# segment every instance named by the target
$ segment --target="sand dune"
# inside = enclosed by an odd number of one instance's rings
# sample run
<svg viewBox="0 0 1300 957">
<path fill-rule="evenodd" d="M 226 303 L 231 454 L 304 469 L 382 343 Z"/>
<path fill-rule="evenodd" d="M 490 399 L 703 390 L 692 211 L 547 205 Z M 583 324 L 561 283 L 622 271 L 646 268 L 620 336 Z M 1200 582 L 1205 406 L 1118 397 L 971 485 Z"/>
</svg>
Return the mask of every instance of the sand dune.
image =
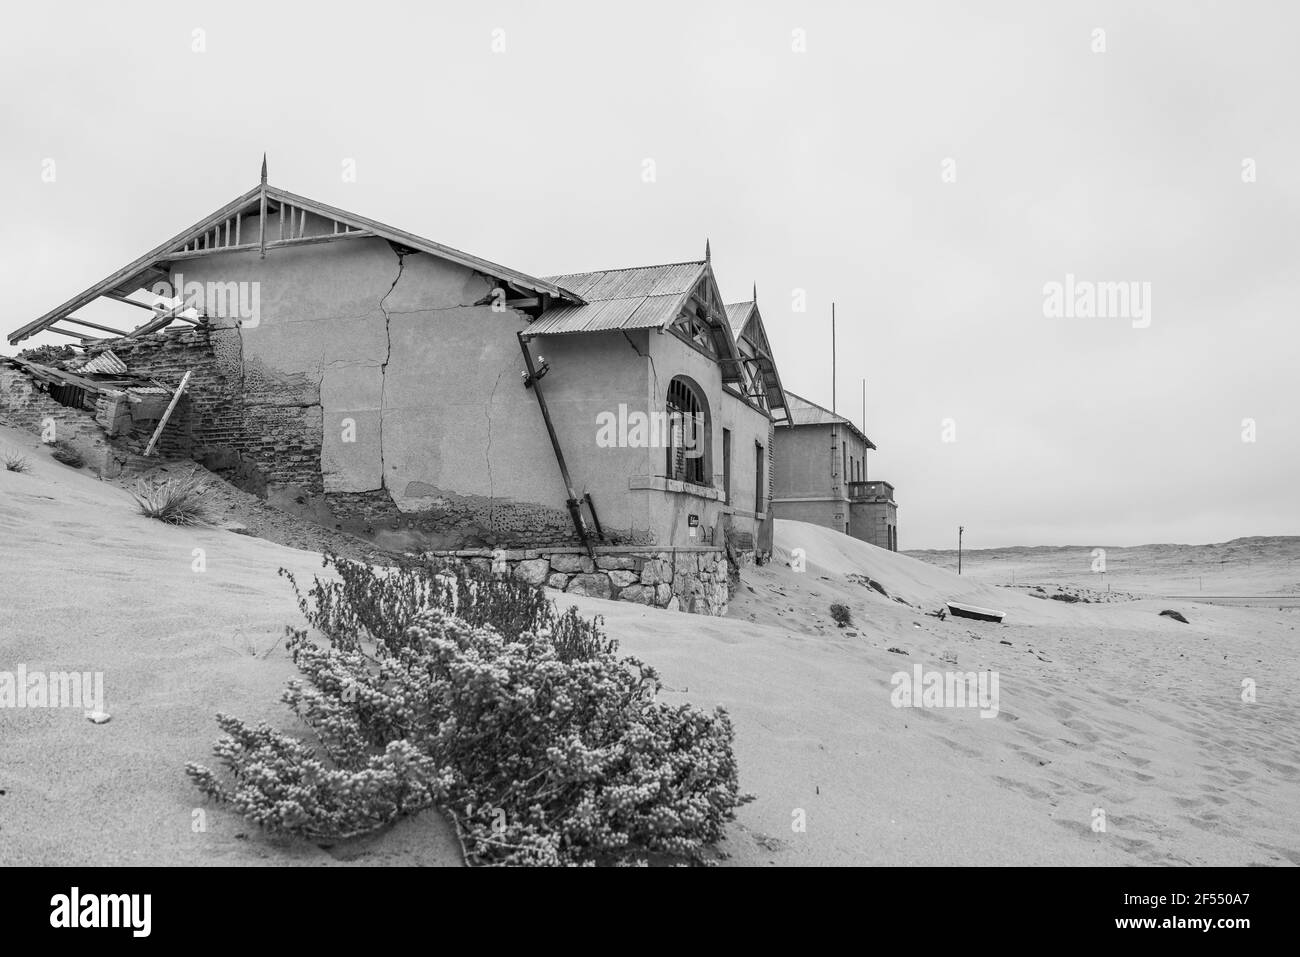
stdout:
<svg viewBox="0 0 1300 957">
<path fill-rule="evenodd" d="M 1179 603 L 1190 625 L 1157 616 L 1161 601 L 1071 606 L 996 587 L 811 526 L 779 522 L 777 561 L 745 570 L 729 619 L 714 619 L 586 598 L 562 600 L 603 616 L 625 650 L 656 665 L 668 686 L 666 700 L 725 705 L 734 717 L 743 787 L 758 798 L 743 808 L 723 849 L 729 864 L 1300 864 L 1300 738 L 1291 692 L 1297 685 L 1295 614 Z M 0 442 L 28 450 L 31 474 L 0 473 L 0 668 L 104 671 L 109 724 L 95 725 L 75 709 L 0 710 L 0 864 L 456 864 L 459 856 L 441 818 L 429 813 L 377 837 L 330 848 L 267 838 L 236 816 L 204 804 L 181 771 L 185 761 L 208 757 L 218 710 L 290 726 L 277 695 L 292 669 L 278 643 L 284 625 L 300 620 L 278 566 L 307 576 L 319 567 L 319 556 L 224 530 L 173 529 L 138 516 L 124 490 L 52 462 L 31 436 L 0 428 Z M 984 719 L 973 709 L 895 708 L 890 676 L 919 662 L 927 669 L 996 670 L 1000 677 L 999 714 Z M 925 616 L 949 598 L 1006 609 L 1003 625 Z M 833 600 L 850 606 L 855 625 L 840 630 L 829 619 Z M 1240 701 L 1242 678 L 1258 683 L 1258 703 Z M 805 550 L 805 572 L 784 565 L 794 547 Z M 890 592 L 886 597 L 849 576 L 869 576 Z M 1106 833 L 1091 830 L 1097 808 L 1106 811 Z M 195 809 L 206 811 L 206 830 L 194 830 Z M 195 549 L 202 549 L 207 570 L 194 571 Z"/>
</svg>

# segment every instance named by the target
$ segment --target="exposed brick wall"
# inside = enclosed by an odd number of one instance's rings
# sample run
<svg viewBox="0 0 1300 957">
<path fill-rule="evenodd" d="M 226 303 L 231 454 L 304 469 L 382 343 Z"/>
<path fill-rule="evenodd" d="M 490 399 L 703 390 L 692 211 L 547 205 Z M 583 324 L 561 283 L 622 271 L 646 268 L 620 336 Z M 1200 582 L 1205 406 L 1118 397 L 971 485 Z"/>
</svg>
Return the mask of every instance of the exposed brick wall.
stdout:
<svg viewBox="0 0 1300 957">
<path fill-rule="evenodd" d="M 320 405 L 305 406 L 263 405 L 251 404 L 245 399 L 245 435 L 239 450 L 246 457 L 254 460 L 269 482 L 277 484 L 295 484 L 314 495 L 324 492 L 321 470 L 322 412 Z"/>
<path fill-rule="evenodd" d="M 321 411 L 319 405 L 262 404 L 246 395 L 238 330 L 200 327 L 130 339 L 112 340 L 90 347 L 92 355 L 110 349 L 135 373 L 149 376 L 174 389 L 188 370 L 191 374 L 187 393 L 163 436 L 164 451 L 173 450 L 194 456 L 220 471 L 234 470 L 260 483 L 295 484 L 312 493 L 323 492 L 320 464 L 321 440 Z"/>
</svg>

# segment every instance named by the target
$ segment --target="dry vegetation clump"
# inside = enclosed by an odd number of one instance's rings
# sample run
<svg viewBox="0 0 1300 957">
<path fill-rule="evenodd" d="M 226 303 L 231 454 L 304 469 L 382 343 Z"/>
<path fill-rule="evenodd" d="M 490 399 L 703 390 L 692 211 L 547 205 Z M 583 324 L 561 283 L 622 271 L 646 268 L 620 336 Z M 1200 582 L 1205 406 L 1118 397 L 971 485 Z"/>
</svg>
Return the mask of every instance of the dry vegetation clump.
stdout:
<svg viewBox="0 0 1300 957">
<path fill-rule="evenodd" d="M 26 473 L 30 471 L 30 464 L 27 458 L 20 453 L 12 449 L 7 448 L 2 452 L 0 452 L 0 461 L 7 471 L 18 473 Z"/>
<path fill-rule="evenodd" d="M 852 624 L 852 620 L 850 611 L 848 607 L 841 603 L 833 603 L 830 607 L 830 614 L 837 627 L 844 628 Z"/>
<path fill-rule="evenodd" d="M 57 439 L 49 444 L 51 455 L 56 461 L 74 468 L 79 469 L 85 465 L 84 457 L 77 449 L 65 440 Z"/>
<path fill-rule="evenodd" d="M 601 618 L 582 619 L 574 609 L 559 614 L 541 589 L 462 567 L 424 565 L 379 569 L 329 556 L 335 579 L 315 582 L 304 596 L 288 571 L 305 617 L 328 641 L 318 645 L 305 630 L 287 629 L 291 656 L 305 680 L 291 681 L 282 699 L 316 737 L 312 744 L 260 724 L 254 727 L 226 714 L 217 716 L 225 735 L 213 749 L 228 773 L 223 780 L 207 767 L 191 762 L 185 771 L 205 794 L 230 806 L 269 831 L 329 840 L 363 834 L 429 807 L 443 807 L 455 818 L 470 864 L 540 865 L 641 863 L 648 859 L 701 863 L 747 796 L 739 794 L 732 727 L 726 712 L 658 702 L 661 685 L 654 670 L 633 657 L 618 658 L 616 643 L 603 634 Z"/>
<path fill-rule="evenodd" d="M 152 476 L 139 479 L 131 493 L 143 515 L 169 524 L 185 526 L 210 525 L 211 517 L 208 501 L 208 488 L 196 470 L 184 476 Z"/>
</svg>

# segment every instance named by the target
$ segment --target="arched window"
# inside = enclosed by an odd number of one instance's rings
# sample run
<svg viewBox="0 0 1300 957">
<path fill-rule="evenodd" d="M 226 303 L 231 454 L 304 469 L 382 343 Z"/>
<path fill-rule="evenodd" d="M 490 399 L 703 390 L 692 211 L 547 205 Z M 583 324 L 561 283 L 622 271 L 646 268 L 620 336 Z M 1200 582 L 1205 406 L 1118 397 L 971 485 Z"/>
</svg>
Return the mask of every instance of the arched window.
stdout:
<svg viewBox="0 0 1300 957">
<path fill-rule="evenodd" d="M 675 377 L 670 382 L 667 400 L 667 410 L 669 423 L 667 449 L 666 474 L 668 478 L 700 485 L 710 485 L 707 463 L 710 440 L 708 412 L 707 404 L 700 390 L 689 380 L 683 377 Z"/>
</svg>

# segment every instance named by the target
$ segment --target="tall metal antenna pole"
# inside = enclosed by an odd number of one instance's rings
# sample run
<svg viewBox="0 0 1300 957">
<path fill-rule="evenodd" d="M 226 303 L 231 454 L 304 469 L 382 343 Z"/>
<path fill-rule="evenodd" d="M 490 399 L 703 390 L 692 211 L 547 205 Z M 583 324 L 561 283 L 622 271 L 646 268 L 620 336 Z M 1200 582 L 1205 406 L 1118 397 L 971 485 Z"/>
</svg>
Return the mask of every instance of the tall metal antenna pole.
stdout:
<svg viewBox="0 0 1300 957">
<path fill-rule="evenodd" d="M 835 304 L 833 301 L 832 306 L 832 409 L 832 413 L 836 413 L 836 402 L 837 398 L 836 379 L 836 337 L 835 314 Z"/>
<path fill-rule="evenodd" d="M 267 205 L 267 193 L 268 179 L 266 154 L 264 153 L 263 162 L 261 167 L 259 217 L 259 240 L 260 256 L 263 260 L 265 256 Z"/>
<path fill-rule="evenodd" d="M 962 535 L 964 532 L 964 526 L 959 526 L 959 557 L 958 574 L 961 575 L 962 565 Z"/>
<path fill-rule="evenodd" d="M 864 376 L 862 380 L 862 431 L 864 436 L 869 436 L 866 424 L 866 380 Z M 862 478 L 864 482 L 868 479 L 867 468 L 867 464 L 869 449 L 864 445 L 862 458 L 863 468 Z"/>
</svg>

